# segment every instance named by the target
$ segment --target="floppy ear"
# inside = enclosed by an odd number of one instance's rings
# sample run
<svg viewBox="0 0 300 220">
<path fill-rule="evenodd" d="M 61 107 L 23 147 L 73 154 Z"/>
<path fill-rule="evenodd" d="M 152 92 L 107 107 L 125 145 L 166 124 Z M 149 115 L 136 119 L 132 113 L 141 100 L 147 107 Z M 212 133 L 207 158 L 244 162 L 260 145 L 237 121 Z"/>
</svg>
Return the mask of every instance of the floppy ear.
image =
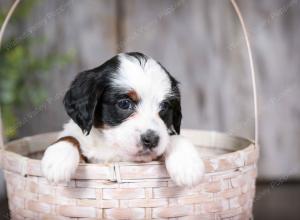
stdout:
<svg viewBox="0 0 300 220">
<path fill-rule="evenodd" d="M 181 105 L 181 96 L 179 86 L 179 82 L 165 69 L 169 76 L 171 81 L 172 92 L 175 98 L 173 101 L 172 106 L 173 113 L 172 116 L 172 124 L 176 134 L 180 134 L 181 122 L 182 118 Z"/>
<path fill-rule="evenodd" d="M 78 126 L 82 129 L 83 133 L 88 135 L 91 129 L 93 124 L 94 114 L 98 99 L 102 94 L 104 89 L 99 80 L 99 73 L 91 70 L 91 71 L 80 72 L 72 83 L 69 89 L 66 93 L 63 102 L 67 113 Z"/>
<path fill-rule="evenodd" d="M 176 132 L 176 134 L 180 134 L 180 129 L 181 125 L 182 115 L 181 110 L 180 97 L 174 101 L 173 106 L 173 116 L 172 121 L 174 129 Z"/>
</svg>

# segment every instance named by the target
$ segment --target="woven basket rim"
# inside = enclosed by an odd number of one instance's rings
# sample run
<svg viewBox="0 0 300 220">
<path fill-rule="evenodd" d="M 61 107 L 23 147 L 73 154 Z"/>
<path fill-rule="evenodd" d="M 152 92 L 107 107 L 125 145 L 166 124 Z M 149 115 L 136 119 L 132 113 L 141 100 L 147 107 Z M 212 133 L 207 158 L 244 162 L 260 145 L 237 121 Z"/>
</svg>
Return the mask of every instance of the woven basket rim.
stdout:
<svg viewBox="0 0 300 220">
<path fill-rule="evenodd" d="M 220 135 L 225 135 L 232 138 L 242 140 L 240 141 L 245 141 L 255 144 L 255 141 L 251 138 L 249 138 L 233 134 L 229 134 L 225 132 L 214 130 L 195 129 L 189 128 L 180 129 L 182 130 L 180 131 L 184 133 L 189 132 L 195 132 L 208 133 Z M 30 135 L 25 136 L 8 142 L 4 144 L 4 148 L 7 149 L 7 145 L 8 146 L 12 144 L 21 140 L 25 140 L 30 138 L 34 138 L 39 136 L 50 135 L 52 134 L 53 135 L 57 134 L 61 131 L 49 131 L 51 132 L 39 133 L 35 134 L 30 136 Z"/>
<path fill-rule="evenodd" d="M 117 177 L 115 172 L 117 168 L 123 178 L 131 181 L 139 179 L 161 179 L 170 178 L 163 168 L 164 166 L 164 162 L 156 161 L 146 163 L 122 162 L 105 164 L 101 163 L 95 164 L 79 164 L 77 175 L 75 175 L 74 179 L 97 179 L 115 181 Z M 254 143 L 248 139 L 236 136 L 229 135 L 225 133 L 213 131 L 206 131 L 190 129 L 183 129 L 183 135 L 190 135 L 205 134 L 214 137 L 224 137 L 239 141 L 248 144 L 239 147 L 240 149 L 230 152 L 214 156 L 203 158 L 205 165 L 207 174 L 220 172 L 224 172 L 230 170 L 234 170 L 245 167 L 254 165 L 258 158 L 258 150 Z M 33 159 L 15 152 L 9 151 L 9 147 L 22 141 L 30 141 L 37 137 L 41 138 L 50 135 L 56 136 L 57 132 L 51 132 L 22 138 L 8 143 L 6 145 L 7 149 L 2 152 L 0 156 L 3 169 L 18 173 L 25 176 L 28 175 L 43 177 L 40 167 L 40 159 Z M 145 176 L 138 175 L 125 173 L 130 169 L 143 170 L 147 170 L 151 173 L 146 172 Z M 94 176 L 85 174 L 94 171 L 98 172 L 100 174 Z M 225 165 L 222 167 L 215 167 L 215 164 L 219 164 L 220 162 Z"/>
</svg>

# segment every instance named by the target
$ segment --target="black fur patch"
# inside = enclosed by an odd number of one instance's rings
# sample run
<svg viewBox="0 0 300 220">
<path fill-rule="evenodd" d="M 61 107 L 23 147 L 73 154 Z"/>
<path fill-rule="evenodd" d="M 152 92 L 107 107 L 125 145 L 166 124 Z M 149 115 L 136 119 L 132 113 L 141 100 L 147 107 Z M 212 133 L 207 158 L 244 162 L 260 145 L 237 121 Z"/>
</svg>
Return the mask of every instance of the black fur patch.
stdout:
<svg viewBox="0 0 300 220">
<path fill-rule="evenodd" d="M 77 125 L 81 128 L 84 133 L 89 134 L 90 131 L 94 123 L 94 117 L 97 104 L 101 98 L 104 92 L 110 84 L 111 79 L 118 69 L 120 64 L 117 55 L 100 66 L 96 68 L 79 73 L 71 84 L 70 89 L 66 93 L 63 101 L 67 113 Z"/>
<path fill-rule="evenodd" d="M 117 104 L 119 100 L 124 99 L 131 99 L 128 95 L 126 90 L 119 89 L 108 87 L 104 93 L 102 97 L 101 101 L 98 102 L 95 113 L 95 126 L 97 127 L 101 127 L 102 125 L 115 126 L 119 125 L 120 124 L 134 113 L 134 109 L 132 109 L 124 110 L 117 107 Z M 138 104 L 133 100 L 131 101 L 135 104 Z"/>
<path fill-rule="evenodd" d="M 130 52 L 126 53 L 126 54 L 135 58 L 138 60 L 141 66 L 145 64 L 147 62 L 148 58 L 147 56 L 139 52 Z"/>
<path fill-rule="evenodd" d="M 181 97 L 179 87 L 178 85 L 179 83 L 166 69 L 162 64 L 158 62 L 158 63 L 164 70 L 167 74 L 170 80 L 171 84 L 171 88 L 170 97 L 165 100 L 165 101 L 169 103 L 170 107 L 167 112 L 160 112 L 159 114 L 162 119 L 165 123 L 168 129 L 171 129 L 171 134 L 173 135 L 176 134 L 180 134 L 181 122 L 182 118 L 181 105 Z"/>
</svg>

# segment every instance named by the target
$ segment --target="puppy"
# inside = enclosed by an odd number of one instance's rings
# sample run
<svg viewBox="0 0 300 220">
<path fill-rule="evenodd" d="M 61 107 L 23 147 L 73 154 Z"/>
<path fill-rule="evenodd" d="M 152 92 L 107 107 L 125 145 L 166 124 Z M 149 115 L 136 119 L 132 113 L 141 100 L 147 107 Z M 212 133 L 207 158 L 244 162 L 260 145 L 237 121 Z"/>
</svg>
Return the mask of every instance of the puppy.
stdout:
<svg viewBox="0 0 300 220">
<path fill-rule="evenodd" d="M 184 186 L 193 186 L 199 183 L 204 173 L 204 165 L 193 144 L 183 137 L 179 135 L 182 116 L 178 83 L 160 63 L 141 53 L 133 52 L 119 54 L 107 61 L 99 67 L 79 73 L 66 93 L 64 99 L 64 105 L 67 113 L 72 119 L 64 126 L 64 130 L 60 133 L 58 141 L 47 148 L 42 160 L 42 172 L 47 179 L 54 182 L 69 181 L 74 173 L 80 161 L 96 163 L 124 161 L 143 162 L 148 162 L 164 156 L 166 167 L 170 176 L 177 185 Z"/>
</svg>

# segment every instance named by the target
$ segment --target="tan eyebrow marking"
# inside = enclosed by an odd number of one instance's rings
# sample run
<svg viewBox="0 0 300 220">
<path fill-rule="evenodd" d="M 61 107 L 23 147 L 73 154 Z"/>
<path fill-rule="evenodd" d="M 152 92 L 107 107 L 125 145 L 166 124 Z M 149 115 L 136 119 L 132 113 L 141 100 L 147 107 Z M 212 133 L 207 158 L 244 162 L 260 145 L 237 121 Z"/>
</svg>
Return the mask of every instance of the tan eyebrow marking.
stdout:
<svg viewBox="0 0 300 220">
<path fill-rule="evenodd" d="M 80 156 L 80 162 L 85 163 L 89 162 L 88 161 L 88 158 L 84 156 L 80 147 L 80 145 L 79 141 L 75 138 L 71 136 L 65 136 L 60 138 L 55 142 L 53 143 L 57 143 L 60 142 L 65 141 L 70 143 L 77 149 Z"/>
<path fill-rule="evenodd" d="M 127 94 L 130 99 L 132 99 L 132 101 L 137 102 L 139 101 L 139 97 L 137 93 L 135 92 L 137 91 L 131 90 L 127 93 Z"/>
</svg>

